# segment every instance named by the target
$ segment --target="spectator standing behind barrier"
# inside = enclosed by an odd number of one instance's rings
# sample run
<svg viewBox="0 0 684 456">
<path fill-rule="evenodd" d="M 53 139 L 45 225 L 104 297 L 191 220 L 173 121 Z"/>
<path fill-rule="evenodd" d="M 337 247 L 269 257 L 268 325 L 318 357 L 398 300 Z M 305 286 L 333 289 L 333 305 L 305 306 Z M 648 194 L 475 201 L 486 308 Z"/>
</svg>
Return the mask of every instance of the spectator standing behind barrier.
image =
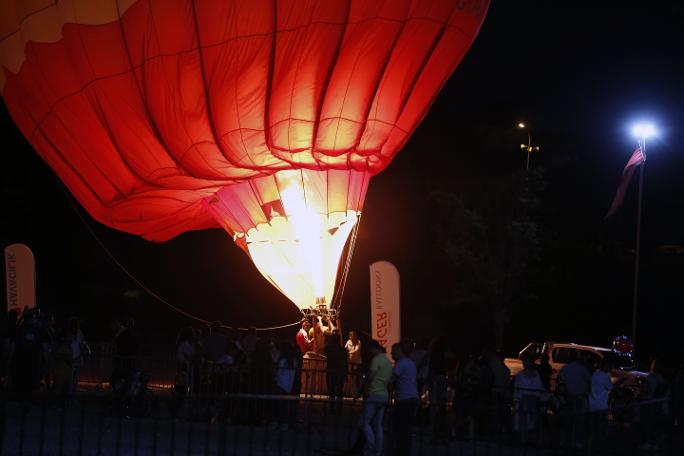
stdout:
<svg viewBox="0 0 684 456">
<path fill-rule="evenodd" d="M 296 392 L 295 384 L 299 367 L 299 361 L 294 344 L 289 341 L 284 341 L 281 346 L 276 375 L 276 385 L 278 394 L 290 396 L 294 395 Z M 282 429 L 287 430 L 289 425 L 293 425 L 296 419 L 296 414 L 298 401 L 293 399 L 280 400 L 279 421 Z"/>
<path fill-rule="evenodd" d="M 641 448 L 645 450 L 658 450 L 658 435 L 664 426 L 668 412 L 668 397 L 670 393 L 669 385 L 664 375 L 663 361 L 658 359 L 653 359 L 651 363 L 649 375 L 648 375 L 644 384 L 641 398 L 645 403 L 641 405 L 642 444 Z"/>
<path fill-rule="evenodd" d="M 40 368 L 42 360 L 42 351 L 41 332 L 35 312 L 29 311 L 25 311 L 23 315 L 23 321 L 18 328 L 13 345 L 11 375 L 13 388 L 21 394 L 30 395 L 38 388 L 40 380 Z"/>
<path fill-rule="evenodd" d="M 541 378 L 531 357 L 528 356 L 523 358 L 523 370 L 516 375 L 513 385 L 514 389 L 513 395 L 515 403 L 514 420 L 514 429 L 521 433 L 522 439 L 525 440 L 528 432 L 538 429 L 541 422 L 540 401 L 549 399 L 549 394 L 544 388 Z"/>
<path fill-rule="evenodd" d="M 325 337 L 326 344 L 324 353 L 327 359 L 326 366 L 326 376 L 331 413 L 338 416 L 342 411 L 342 407 L 344 383 L 347 371 L 347 361 L 348 355 L 346 350 L 340 345 L 340 341 L 337 335 L 330 334 Z"/>
<path fill-rule="evenodd" d="M 546 390 L 551 391 L 551 378 L 553 369 L 550 363 L 548 354 L 543 354 L 540 359 L 540 363 L 537 367 L 542 382 Z"/>
<path fill-rule="evenodd" d="M 586 416 L 588 409 L 588 398 L 590 386 L 590 373 L 583 362 L 579 358 L 576 352 L 572 349 L 569 356 L 569 363 L 560 369 L 558 376 L 558 381 L 564 384 L 565 389 L 569 405 L 569 412 L 572 418 L 568 421 L 571 426 L 570 433 L 570 442 L 573 447 L 580 448 L 584 446 L 586 422 Z"/>
<path fill-rule="evenodd" d="M 433 437 L 445 430 L 446 402 L 447 387 L 446 378 L 445 342 L 443 336 L 436 336 L 431 342 L 428 352 L 428 386 L 430 406 L 430 418 L 432 427 Z"/>
<path fill-rule="evenodd" d="M 133 318 L 128 318 L 124 325 L 125 329 L 120 332 L 116 340 L 116 354 L 118 367 L 126 371 L 130 371 L 134 369 L 136 365 L 136 360 L 139 349 L 139 341 L 137 333 L 135 331 L 135 322 Z"/>
<path fill-rule="evenodd" d="M 682 432 L 684 428 L 684 362 L 680 362 L 675 377 L 672 390 L 672 401 L 674 425 Z"/>
<path fill-rule="evenodd" d="M 613 363 L 607 358 L 603 358 L 600 363 L 600 367 L 592 373 L 588 405 L 590 413 L 592 436 L 597 440 L 605 436 L 608 424 L 609 396 L 615 385 L 611 380 L 610 373 L 613 368 Z"/>
<path fill-rule="evenodd" d="M 72 341 L 72 337 L 70 333 L 67 329 L 62 329 L 57 336 L 57 341 L 53 355 L 53 367 L 54 381 L 52 390 L 55 395 L 62 396 L 66 396 L 72 389 L 74 382 L 73 378 L 74 372 L 73 364 Z"/>
<path fill-rule="evenodd" d="M 242 342 L 242 347 L 245 352 L 251 357 L 255 351 L 257 344 L 260 340 L 257 334 L 256 327 L 253 326 L 248 328 L 247 334 L 243 337 Z"/>
<path fill-rule="evenodd" d="M 410 343 L 395 343 L 392 347 L 392 357 L 396 363 L 393 372 L 395 399 L 395 425 L 393 429 L 394 441 L 394 454 L 405 456 L 411 454 L 413 425 L 419 404 L 419 399 L 417 385 L 417 372 L 415 364 L 407 355 L 411 348 Z"/>
<path fill-rule="evenodd" d="M 384 433 L 382 424 L 384 415 L 389 399 L 388 385 L 392 375 L 392 366 L 386 355 L 383 347 L 375 340 L 371 340 L 368 345 L 368 355 L 370 359 L 367 376 L 362 416 L 362 428 L 365 439 L 365 455 L 379 456 L 383 454 Z"/>
<path fill-rule="evenodd" d="M 69 334 L 71 339 L 72 363 L 73 372 L 72 377 L 72 384 L 71 391 L 76 391 L 79 374 L 84 362 L 84 356 L 88 356 L 91 354 L 88 344 L 86 343 L 84 335 L 80 328 L 80 321 L 76 318 L 71 318 L 69 325 Z"/>
<path fill-rule="evenodd" d="M 176 355 L 177 369 L 175 386 L 174 391 L 178 394 L 185 395 L 192 390 L 193 376 L 195 363 L 198 352 L 195 341 L 194 332 L 191 327 L 185 327 L 180 333 L 177 340 L 176 351 Z"/>
<path fill-rule="evenodd" d="M 222 322 L 218 321 L 214 321 L 211 325 L 211 331 L 208 337 L 205 338 L 204 343 L 204 353 L 206 361 L 212 362 L 216 364 L 227 365 L 232 365 L 232 359 L 226 352 L 228 339 L 221 333 Z"/>
<path fill-rule="evenodd" d="M 502 432 L 507 418 L 510 414 L 508 407 L 510 396 L 510 391 L 511 375 L 510 370 L 505 364 L 503 355 L 499 350 L 491 355 L 489 359 L 490 369 L 492 377 L 491 404 L 489 422 L 489 428 L 490 432 L 496 435 Z"/>
<path fill-rule="evenodd" d="M 0 392 L 4 391 L 6 387 L 10 385 L 11 362 L 12 352 L 16 338 L 18 314 L 15 309 L 7 313 L 0 321 Z"/>
</svg>

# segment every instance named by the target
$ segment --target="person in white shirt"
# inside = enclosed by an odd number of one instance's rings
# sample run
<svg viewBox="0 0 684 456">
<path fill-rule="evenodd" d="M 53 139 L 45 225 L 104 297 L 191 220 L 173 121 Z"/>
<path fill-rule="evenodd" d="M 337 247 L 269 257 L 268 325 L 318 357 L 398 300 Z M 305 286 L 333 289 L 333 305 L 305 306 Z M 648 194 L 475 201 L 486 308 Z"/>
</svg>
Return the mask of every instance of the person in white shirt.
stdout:
<svg viewBox="0 0 684 456">
<path fill-rule="evenodd" d="M 600 368 L 593 373 L 591 377 L 591 384 L 589 398 L 589 408 L 590 412 L 606 412 L 608 409 L 609 397 L 610 393 L 615 386 L 611 379 L 610 373 L 613 368 L 613 363 L 609 360 L 604 358 L 601 362 Z"/>
<path fill-rule="evenodd" d="M 605 434 L 608 424 L 609 396 L 611 392 L 618 382 L 614 384 L 610 374 L 614 366 L 612 362 L 607 358 L 603 358 L 598 369 L 591 375 L 591 384 L 589 398 L 590 423 L 593 431 L 591 435 L 599 438 Z"/>
<path fill-rule="evenodd" d="M 359 365 L 362 363 L 361 356 L 361 342 L 358 338 L 356 332 L 352 330 L 353 331 L 349 331 L 349 339 L 344 346 L 348 353 L 348 360 L 349 364 L 354 364 Z"/>
<path fill-rule="evenodd" d="M 526 357 L 522 359 L 524 369 L 516 375 L 513 383 L 514 389 L 515 410 L 514 419 L 514 427 L 516 431 L 526 432 L 535 429 L 540 423 L 540 411 L 538 405 L 540 400 L 548 400 L 549 394 L 544 387 L 541 378 L 531 357 Z"/>
</svg>

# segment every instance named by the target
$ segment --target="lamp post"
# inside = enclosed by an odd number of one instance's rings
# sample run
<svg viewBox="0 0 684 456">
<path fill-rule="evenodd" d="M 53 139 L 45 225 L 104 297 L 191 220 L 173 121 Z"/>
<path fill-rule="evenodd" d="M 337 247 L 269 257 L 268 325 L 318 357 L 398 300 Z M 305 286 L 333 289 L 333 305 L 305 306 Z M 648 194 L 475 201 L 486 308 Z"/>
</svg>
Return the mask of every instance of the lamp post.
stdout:
<svg viewBox="0 0 684 456">
<path fill-rule="evenodd" d="M 639 167 L 638 201 L 637 206 L 637 220 L 636 229 L 635 252 L 634 277 L 634 283 L 632 317 L 632 343 L 636 349 L 637 308 L 638 304 L 639 269 L 640 263 L 640 244 L 642 209 L 643 179 L 646 156 L 646 138 L 653 136 L 655 134 L 655 130 L 653 126 L 649 124 L 638 124 L 634 126 L 632 131 L 634 135 L 639 138 L 640 146 L 643 157 L 643 161 Z"/>
<path fill-rule="evenodd" d="M 526 165 L 526 171 L 529 171 L 530 155 L 533 152 L 539 152 L 541 146 L 533 146 L 531 139 L 531 134 L 529 129 L 523 121 L 517 124 L 518 128 L 523 129 L 527 131 L 528 139 L 527 144 L 520 144 L 520 149 L 526 151 L 527 156 Z"/>
</svg>

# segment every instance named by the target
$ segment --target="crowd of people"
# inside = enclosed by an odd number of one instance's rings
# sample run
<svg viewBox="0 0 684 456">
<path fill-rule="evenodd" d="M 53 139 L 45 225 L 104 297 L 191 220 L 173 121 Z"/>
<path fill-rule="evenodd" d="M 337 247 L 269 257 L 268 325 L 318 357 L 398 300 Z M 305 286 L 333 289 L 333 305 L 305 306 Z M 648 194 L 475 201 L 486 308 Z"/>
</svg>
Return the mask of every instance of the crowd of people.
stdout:
<svg viewBox="0 0 684 456">
<path fill-rule="evenodd" d="M 13 311 L 3 315 L 0 319 L 0 391 L 9 391 L 28 396 L 40 391 L 63 396 L 75 391 L 82 366 L 83 368 L 85 358 L 91 355 L 91 348 L 84 335 L 79 319 L 75 317 L 59 318 L 41 313 L 39 309 L 26 309 L 20 313 Z M 111 323 L 112 337 L 110 343 L 112 354 L 118 361 L 116 367 L 120 369 L 129 368 L 139 349 L 139 342 L 135 332 L 133 319 L 124 319 L 123 321 L 115 320 Z"/>
<path fill-rule="evenodd" d="M 176 370 L 173 394 L 181 399 L 197 394 L 251 393 L 256 399 L 250 416 L 258 421 L 274 420 L 283 428 L 296 424 L 300 394 L 321 394 L 321 386 L 328 398 L 330 416 L 341 415 L 345 403 L 360 403 L 358 446 L 364 447 L 367 454 L 380 454 L 384 446 L 385 427 L 390 428 L 392 454 L 410 454 L 413 425 L 425 426 L 434 439 L 445 438 L 459 434 L 471 437 L 486 435 L 515 435 L 523 439 L 549 439 L 549 430 L 558 431 L 553 437 L 565 444 L 580 447 L 586 445 L 593 435 L 603 435 L 608 425 L 613 390 L 621 386 L 612 374 L 614 367 L 609 359 L 603 359 L 599 365 L 588 365 L 586 359 L 573 358 L 555 374 L 547 356 L 523 358 L 523 370 L 512 377 L 501 353 L 486 349 L 479 355 L 456 360 L 443 336 L 419 340 L 406 339 L 390 347 L 384 347 L 374 340 L 361 340 L 355 330 L 343 333 L 340 321 L 317 317 L 303 319 L 294 337 L 281 339 L 276 333 L 261 334 L 254 328 L 243 330 L 226 327 L 218 321 L 198 328 L 186 327 L 178 334 L 175 353 Z M 58 319 L 27 310 L 23 314 L 9 313 L 0 322 L 1 361 L 0 366 L 0 388 L 29 395 L 42 389 L 62 396 L 75 390 L 81 365 L 90 351 L 77 318 Z M 634 399 L 639 405 L 628 418 L 639 422 L 642 446 L 649 448 L 657 447 L 659 430 L 666 424 L 684 424 L 684 370 L 669 374 L 656 360 Z M 112 323 L 111 347 L 114 360 L 111 387 L 135 369 L 140 344 L 132 318 Z M 321 383 L 313 386 L 301 379 L 313 371 L 320 373 Z M 265 413 L 266 403 L 277 404 L 276 409 Z M 391 404 L 391 418 L 384 417 Z M 267 400 L 266 396 L 291 400 Z"/>
<path fill-rule="evenodd" d="M 523 359 L 523 369 L 513 379 L 501 353 L 489 350 L 462 360 L 453 358 L 444 337 L 438 336 L 431 341 L 406 339 L 386 349 L 374 340 L 361 341 L 355 331 L 349 331 L 345 342 L 339 322 L 322 319 L 304 319 L 293 340 L 281 340 L 273 334 L 259 337 L 253 329 L 242 335 L 237 330 L 225 330 L 218 322 L 191 337 L 187 329 L 179 339 L 177 357 L 182 386 L 186 388 L 186 377 L 198 363 L 229 366 L 233 369 L 248 366 L 270 372 L 268 381 L 258 391 L 287 395 L 304 394 L 301 376 L 303 370 L 320 368 L 321 364 L 307 364 L 307 360 L 324 360 L 325 381 L 331 414 L 340 414 L 345 395 L 351 401 L 363 397 L 359 437 L 370 454 L 383 447 L 383 421 L 387 406 L 393 404 L 392 425 L 396 455 L 410 447 L 411 432 L 406 431 L 416 424 L 428 425 L 434 438 L 448 437 L 460 433 L 472 437 L 479 435 L 516 435 L 523 439 L 547 439 L 549 428 L 557 431 L 555 437 L 563 443 L 580 447 L 587 444 L 589 435 L 600 435 L 607 425 L 612 390 L 621 386 L 610 374 L 614 367 L 608 358 L 595 367 L 586 364 L 587 360 L 573 359 L 554 376 L 548 357 Z M 668 381 L 656 362 L 636 399 L 657 404 L 653 406 L 645 405 L 639 408 L 643 445 L 657 445 L 657 431 L 663 420 L 662 403 L 673 398 L 672 414 L 681 413 L 682 372 Z M 289 410 L 287 423 L 291 424 L 297 411 Z"/>
</svg>

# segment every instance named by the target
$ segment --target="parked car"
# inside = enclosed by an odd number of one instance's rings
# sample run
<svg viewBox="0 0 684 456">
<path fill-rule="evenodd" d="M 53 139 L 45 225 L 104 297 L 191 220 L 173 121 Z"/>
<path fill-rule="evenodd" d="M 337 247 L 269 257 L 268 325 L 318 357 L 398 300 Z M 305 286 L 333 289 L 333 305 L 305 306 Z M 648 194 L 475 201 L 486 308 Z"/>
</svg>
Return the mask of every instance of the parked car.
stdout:
<svg viewBox="0 0 684 456">
<path fill-rule="evenodd" d="M 531 356 L 538 365 L 542 355 L 547 354 L 552 368 L 551 384 L 553 389 L 556 383 L 555 381 L 559 371 L 564 366 L 576 355 L 580 359 L 584 360 L 588 365 L 597 366 L 603 358 L 610 358 L 615 366 L 611 373 L 611 378 L 614 384 L 621 380 L 621 386 L 615 390 L 613 397 L 620 397 L 620 403 L 627 402 L 639 396 L 642 386 L 648 373 L 637 371 L 630 354 L 621 353 L 608 348 L 583 345 L 572 343 L 542 342 L 532 342 L 520 351 L 518 358 L 506 358 L 505 363 L 510 370 L 513 377 L 523 369 L 522 362 L 523 357 Z"/>
</svg>

